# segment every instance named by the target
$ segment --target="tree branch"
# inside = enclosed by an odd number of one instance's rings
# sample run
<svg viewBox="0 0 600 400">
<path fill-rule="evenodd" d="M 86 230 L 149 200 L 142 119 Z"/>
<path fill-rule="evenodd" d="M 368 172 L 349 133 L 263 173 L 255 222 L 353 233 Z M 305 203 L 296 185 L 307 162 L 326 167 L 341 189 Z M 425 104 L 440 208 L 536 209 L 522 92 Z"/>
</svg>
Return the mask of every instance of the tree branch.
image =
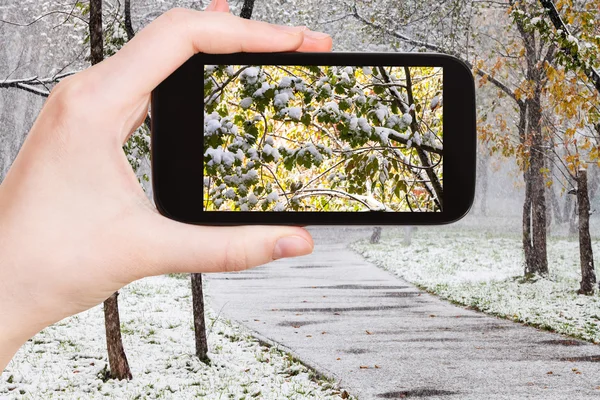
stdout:
<svg viewBox="0 0 600 400">
<path fill-rule="evenodd" d="M 353 5 L 353 16 L 358 20 L 371 27 L 382 31 L 409 44 L 427 49 L 433 51 L 450 55 L 456 57 L 466 64 L 469 68 L 473 70 L 473 73 L 485 78 L 501 90 L 518 103 L 520 104 L 523 101 L 517 99 L 514 93 L 508 86 L 492 76 L 484 70 L 474 67 L 472 63 L 467 60 L 457 53 L 427 42 L 416 40 L 399 32 L 391 30 L 381 25 L 372 22 L 360 15 L 355 5 Z"/>
<path fill-rule="evenodd" d="M 560 16 L 552 0 L 540 0 L 541 5 L 544 7 L 551 21 L 563 40 L 569 41 L 569 38 L 574 37 L 570 32 L 568 28 Z M 566 54 L 570 54 L 572 60 L 577 67 L 582 69 L 591 81 L 598 92 L 600 93 L 600 73 L 591 66 L 586 65 L 586 63 L 579 58 L 578 53 L 573 53 L 570 48 L 563 46 L 562 47 Z"/>
</svg>

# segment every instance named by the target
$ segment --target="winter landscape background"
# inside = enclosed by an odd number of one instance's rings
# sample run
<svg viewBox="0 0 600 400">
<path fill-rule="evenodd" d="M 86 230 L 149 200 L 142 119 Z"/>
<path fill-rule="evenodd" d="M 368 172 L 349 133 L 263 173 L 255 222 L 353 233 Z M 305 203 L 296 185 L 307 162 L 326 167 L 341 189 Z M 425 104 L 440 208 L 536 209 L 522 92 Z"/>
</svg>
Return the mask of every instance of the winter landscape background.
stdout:
<svg viewBox="0 0 600 400">
<path fill-rule="evenodd" d="M 126 287 L 120 294 L 121 332 L 133 379 L 116 380 L 107 359 L 102 305 L 43 330 L 23 347 L 0 377 L 0 398 L 349 398 L 395 398 L 472 399 L 490 398 L 588 399 L 600 394 L 600 308 L 597 282 L 582 279 L 582 271 L 599 251 L 598 145 L 600 133 L 597 86 L 592 76 L 598 71 L 600 4 L 596 1 L 552 1 L 565 24 L 559 31 L 551 14 L 537 1 L 352 1 L 232 0 L 235 15 L 253 2 L 252 18 L 283 24 L 303 25 L 332 34 L 336 51 L 439 51 L 458 56 L 472 65 L 478 88 L 478 183 L 474 208 L 460 223 L 442 227 L 392 228 L 311 227 L 317 246 L 313 256 L 270 264 L 239 274 L 205 276 L 207 361 L 198 356 L 198 326 L 194 322 L 189 276 L 166 276 L 142 280 Z M 53 85 L 63 74 L 88 67 L 88 2 L 9 0 L 0 4 L 0 178 L 4 177 Z M 106 57 L 128 40 L 123 9 L 129 3 L 134 32 L 176 5 L 202 10 L 209 2 L 133 0 L 121 3 L 103 0 Z M 153 194 L 148 182 L 147 131 L 142 127 L 126 150 L 150 198 Z M 587 197 L 590 204 L 589 241 L 586 246 L 585 207 Z"/>
</svg>

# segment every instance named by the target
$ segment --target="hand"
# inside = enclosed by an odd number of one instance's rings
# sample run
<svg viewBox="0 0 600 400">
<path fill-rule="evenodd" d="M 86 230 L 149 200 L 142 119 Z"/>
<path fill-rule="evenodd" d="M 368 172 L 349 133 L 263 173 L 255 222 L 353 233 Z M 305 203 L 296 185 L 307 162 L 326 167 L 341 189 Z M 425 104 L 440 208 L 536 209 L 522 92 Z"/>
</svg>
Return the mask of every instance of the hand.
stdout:
<svg viewBox="0 0 600 400">
<path fill-rule="evenodd" d="M 2 370 L 20 346 L 29 338 L 50 324 L 99 304 L 124 285 L 143 277 L 174 272 L 211 272 L 238 271 L 285 257 L 304 255 L 312 251 L 313 240 L 304 229 L 295 227 L 205 227 L 182 224 L 160 216 L 144 193 L 121 148 L 146 115 L 151 91 L 196 52 L 208 53 L 304 51 L 328 51 L 331 47 L 331 37 L 299 27 L 285 27 L 240 19 L 226 12 L 204 12 L 176 9 L 164 14 L 142 31 L 111 58 L 60 82 L 52 91 L 16 159 L 0 188 L 0 366 Z M 227 0 L 214 0 L 206 11 L 228 11 Z"/>
</svg>

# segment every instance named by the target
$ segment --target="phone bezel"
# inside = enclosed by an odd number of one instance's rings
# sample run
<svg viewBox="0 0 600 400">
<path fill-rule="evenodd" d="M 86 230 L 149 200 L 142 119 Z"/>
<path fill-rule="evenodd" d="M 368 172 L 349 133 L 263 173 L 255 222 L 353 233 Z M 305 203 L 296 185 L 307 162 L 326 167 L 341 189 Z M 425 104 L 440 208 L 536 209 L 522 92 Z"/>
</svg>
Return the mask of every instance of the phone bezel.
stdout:
<svg viewBox="0 0 600 400">
<path fill-rule="evenodd" d="M 428 53 L 335 53 L 240 53 L 220 55 L 196 54 L 159 85 L 152 93 L 151 108 L 151 155 L 153 191 L 155 203 L 160 213 L 174 220 L 196 224 L 219 225 L 271 224 L 306 225 L 425 225 L 450 223 L 462 218 L 472 206 L 475 190 L 476 148 L 476 119 L 474 79 L 469 67 L 461 61 L 448 55 Z M 204 123 L 203 100 L 197 93 L 203 93 L 203 77 L 204 65 L 269 65 L 386 66 L 438 66 L 443 68 L 444 78 L 443 96 L 444 100 L 443 122 L 444 130 L 444 209 L 439 212 L 321 212 L 203 211 L 203 150 L 203 135 L 198 133 Z"/>
</svg>

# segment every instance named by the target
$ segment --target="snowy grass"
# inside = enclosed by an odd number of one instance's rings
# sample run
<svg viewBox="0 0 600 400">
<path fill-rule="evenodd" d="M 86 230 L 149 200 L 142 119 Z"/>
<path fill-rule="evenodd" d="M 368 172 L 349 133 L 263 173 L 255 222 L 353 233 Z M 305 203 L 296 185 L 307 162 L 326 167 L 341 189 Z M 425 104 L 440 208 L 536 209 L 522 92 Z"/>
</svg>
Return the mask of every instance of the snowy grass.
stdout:
<svg viewBox="0 0 600 400">
<path fill-rule="evenodd" d="M 23 346 L 0 377 L 0 399 L 206 399 L 341 399 L 341 393 L 334 383 L 323 379 L 284 352 L 261 344 L 242 328 L 211 313 L 206 316 L 211 365 L 204 364 L 193 355 L 195 350 L 189 277 L 175 275 L 150 278 L 136 282 L 123 289 L 119 297 L 123 339 L 133 377 L 132 381 L 105 380 L 107 361 L 102 310 L 100 306 L 60 322 L 44 330 Z"/>
<path fill-rule="evenodd" d="M 352 247 L 367 259 L 413 283 L 448 300 L 492 314 L 594 342 L 600 344 L 600 295 L 584 296 L 577 294 L 580 276 L 578 240 L 566 238 L 549 238 L 548 253 L 550 275 L 546 278 L 536 277 L 528 282 L 522 278 L 524 261 L 520 236 L 448 227 L 418 228 L 410 246 L 403 245 L 404 230 L 388 230 L 379 244 L 372 245 L 365 241 L 354 243 Z M 593 246 L 596 257 L 600 254 L 600 241 L 594 239 Z"/>
</svg>

